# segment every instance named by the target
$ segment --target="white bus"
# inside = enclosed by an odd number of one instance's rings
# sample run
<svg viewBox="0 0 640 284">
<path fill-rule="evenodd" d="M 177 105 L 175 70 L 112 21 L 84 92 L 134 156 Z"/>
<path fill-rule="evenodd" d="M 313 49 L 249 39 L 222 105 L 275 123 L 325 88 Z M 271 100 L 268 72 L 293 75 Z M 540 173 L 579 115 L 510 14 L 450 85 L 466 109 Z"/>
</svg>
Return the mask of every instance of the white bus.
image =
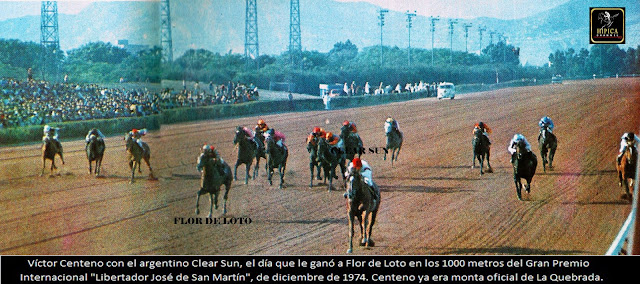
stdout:
<svg viewBox="0 0 640 284">
<path fill-rule="evenodd" d="M 455 95 L 455 85 L 452 83 L 447 82 L 443 82 L 438 85 L 437 92 L 437 99 L 441 99 L 446 98 L 454 99 Z"/>
</svg>

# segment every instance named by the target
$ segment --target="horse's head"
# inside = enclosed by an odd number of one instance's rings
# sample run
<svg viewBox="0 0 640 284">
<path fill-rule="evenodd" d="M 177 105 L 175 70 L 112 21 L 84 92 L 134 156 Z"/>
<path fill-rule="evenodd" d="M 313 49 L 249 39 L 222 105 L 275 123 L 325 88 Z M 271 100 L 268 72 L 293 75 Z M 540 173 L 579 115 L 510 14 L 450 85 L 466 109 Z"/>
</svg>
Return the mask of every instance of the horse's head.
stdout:
<svg viewBox="0 0 640 284">
<path fill-rule="evenodd" d="M 347 194 L 350 200 L 351 199 L 355 199 L 357 195 L 358 197 L 359 191 L 363 188 L 364 180 L 364 179 L 360 172 L 360 170 L 354 167 L 352 167 L 348 173 L 349 178 L 347 190 Z"/>
<path fill-rule="evenodd" d="M 262 134 L 262 135 L 264 138 L 265 145 L 265 149 L 268 153 L 269 152 L 271 148 L 275 146 L 275 142 L 273 137 L 274 133 L 273 129 L 270 129 Z"/>
<path fill-rule="evenodd" d="M 632 143 L 630 146 L 629 144 L 624 154 L 627 164 L 634 164 L 637 160 L 637 154 L 638 156 L 637 150 L 633 145 Z"/>
<path fill-rule="evenodd" d="M 235 133 L 235 136 L 233 142 L 234 144 L 238 144 L 241 140 L 242 138 L 246 137 L 246 134 L 243 127 L 241 126 L 237 126 Z"/>
</svg>

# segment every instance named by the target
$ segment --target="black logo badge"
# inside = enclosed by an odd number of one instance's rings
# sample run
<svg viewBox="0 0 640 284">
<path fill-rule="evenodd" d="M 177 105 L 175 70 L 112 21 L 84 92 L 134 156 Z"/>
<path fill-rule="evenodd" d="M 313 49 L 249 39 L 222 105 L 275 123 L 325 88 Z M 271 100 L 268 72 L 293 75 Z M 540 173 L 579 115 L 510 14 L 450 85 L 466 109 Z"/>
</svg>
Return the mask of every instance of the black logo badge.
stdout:
<svg viewBox="0 0 640 284">
<path fill-rule="evenodd" d="M 598 8 L 590 7 L 590 44 L 625 44 L 625 8 L 621 7 L 608 7 Z"/>
</svg>

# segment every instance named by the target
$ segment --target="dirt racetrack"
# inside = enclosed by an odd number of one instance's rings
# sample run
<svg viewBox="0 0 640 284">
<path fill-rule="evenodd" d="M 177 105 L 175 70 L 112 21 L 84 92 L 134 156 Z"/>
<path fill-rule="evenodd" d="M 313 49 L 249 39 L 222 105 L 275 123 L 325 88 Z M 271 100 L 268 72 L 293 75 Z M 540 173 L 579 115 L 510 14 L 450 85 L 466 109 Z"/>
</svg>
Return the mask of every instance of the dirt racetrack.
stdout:
<svg viewBox="0 0 640 284">
<path fill-rule="evenodd" d="M 637 131 L 640 124 L 640 79 L 621 78 L 568 82 L 564 84 L 514 88 L 458 96 L 455 100 L 438 101 L 433 98 L 387 105 L 329 111 L 301 112 L 163 126 L 145 137 L 152 150 L 152 165 L 159 180 L 146 180 L 146 166 L 134 184 L 129 184 L 124 145 L 121 136 L 107 138 L 102 179 L 88 175 L 83 141 L 64 141 L 66 165 L 60 167 L 61 176 L 40 177 L 40 144 L 0 149 L 0 254 L 344 254 L 347 248 L 347 220 L 342 188 L 329 193 L 321 184 L 309 189 L 308 155 L 304 144 L 306 136 L 315 125 L 337 133 L 343 119 L 355 121 L 366 148 L 385 147 L 383 124 L 389 114 L 397 119 L 406 138 L 398 162 L 392 167 L 381 154 L 367 153 L 362 157 L 372 165 L 375 180 L 382 188 L 382 201 L 373 237 L 377 246 L 368 250 L 356 246 L 353 254 L 604 254 L 631 209 L 629 203 L 620 199 L 623 190 L 618 187 L 614 164 L 622 132 Z M 290 153 L 283 190 L 268 185 L 263 168 L 259 178 L 244 185 L 242 180 L 234 182 L 230 194 L 228 218 L 251 217 L 251 224 L 221 225 L 175 224 L 175 217 L 195 217 L 195 194 L 199 186 L 199 174 L 194 166 L 203 143 L 213 143 L 233 168 L 236 156 L 232 143 L 235 125 L 254 126 L 258 117 L 264 118 L 269 126 L 286 133 Z M 524 133 L 537 153 L 538 120 L 545 114 L 553 118 L 559 142 L 554 171 L 543 174 L 540 160 L 531 193 L 522 201 L 517 200 L 506 146 L 515 133 Z M 495 172 L 480 177 L 478 169 L 471 169 L 473 123 L 483 121 L 493 129 L 491 159 Z M 206 217 L 209 199 L 201 198 L 201 217 Z M 238 176 L 245 177 L 242 166 Z"/>
</svg>

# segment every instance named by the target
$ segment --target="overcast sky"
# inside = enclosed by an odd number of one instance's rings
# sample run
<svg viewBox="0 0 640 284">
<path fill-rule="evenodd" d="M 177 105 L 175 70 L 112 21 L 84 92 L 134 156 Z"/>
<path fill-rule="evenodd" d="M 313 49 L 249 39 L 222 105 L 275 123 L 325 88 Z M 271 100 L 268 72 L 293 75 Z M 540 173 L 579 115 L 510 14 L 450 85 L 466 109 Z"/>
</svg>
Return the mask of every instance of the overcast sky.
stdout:
<svg viewBox="0 0 640 284">
<path fill-rule="evenodd" d="M 514 19 L 527 17 L 554 7 L 567 2 L 570 0 L 465 0 L 334 0 L 341 2 L 368 2 L 387 9 L 405 12 L 406 11 L 416 11 L 417 14 L 425 16 L 434 16 L 471 19 L 478 17 L 490 17 L 502 19 Z M 437 6 L 437 9 L 432 8 Z"/>
<path fill-rule="evenodd" d="M 409 10 L 425 16 L 435 16 L 461 18 L 490 17 L 502 19 L 513 19 L 527 17 L 569 1 L 569 0 L 458 0 L 334 0 L 342 2 L 368 2 L 389 9 L 403 12 Z M 39 15 L 41 1 L 26 0 L 22 1 L 12 1 L 0 0 L 0 20 L 31 15 Z M 112 0 L 58 0 L 59 13 L 66 14 L 76 14 L 93 2 L 98 1 L 114 1 Z M 286 0 L 258 0 L 259 5 L 267 5 L 271 1 L 288 1 Z M 244 0 L 234 0 L 244 5 Z M 134 0 L 138 1 L 154 1 L 152 0 Z M 120 1 L 132 1 L 130 0 L 116 0 Z"/>
</svg>

